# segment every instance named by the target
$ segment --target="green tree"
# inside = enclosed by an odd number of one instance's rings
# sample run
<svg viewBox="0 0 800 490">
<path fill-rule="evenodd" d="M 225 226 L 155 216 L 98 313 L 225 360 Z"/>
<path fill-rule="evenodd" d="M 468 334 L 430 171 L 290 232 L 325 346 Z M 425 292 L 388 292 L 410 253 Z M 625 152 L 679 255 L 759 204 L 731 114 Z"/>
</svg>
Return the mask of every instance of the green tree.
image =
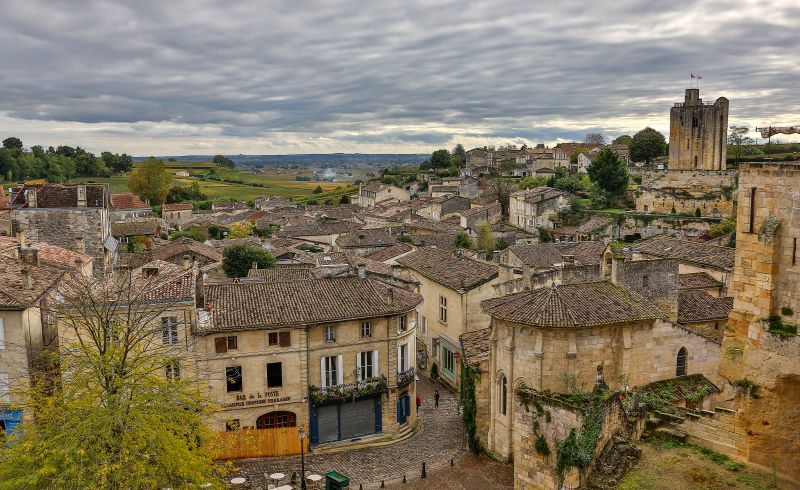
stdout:
<svg viewBox="0 0 800 490">
<path fill-rule="evenodd" d="M 452 158 L 453 162 L 457 167 L 461 167 L 465 166 L 466 162 L 466 152 L 463 145 L 459 143 L 454 148 L 452 152 Z"/>
<path fill-rule="evenodd" d="M 103 488 L 194 488 L 207 482 L 219 483 L 207 446 L 200 444 L 212 434 L 204 421 L 210 414 L 209 405 L 200 386 L 187 376 L 180 378 L 171 367 L 176 365 L 176 349 L 161 342 L 160 318 L 171 306 L 168 302 L 150 301 L 146 295 L 157 293 L 162 280 L 121 273 L 108 280 L 91 279 L 76 275 L 68 278 L 70 287 L 61 289 L 58 300 L 50 301 L 49 317 L 58 319 L 60 326 L 59 352 L 41 356 L 37 361 L 69 374 L 53 382 L 52 375 L 33 378 L 33 388 L 20 394 L 27 409 L 36 416 L 26 421 L 24 429 L 13 433 L 11 442 L 0 449 L 0 489 Z M 192 365 L 191 359 L 184 359 L 184 367 Z M 174 376 L 165 376 L 166 365 Z"/>
<path fill-rule="evenodd" d="M 229 228 L 228 238 L 243 238 L 247 237 L 252 236 L 255 229 L 255 223 L 248 221 L 240 221 L 232 224 Z"/>
<path fill-rule="evenodd" d="M 627 165 L 622 160 L 615 151 L 609 148 L 604 148 L 599 153 L 587 170 L 591 180 L 597 183 L 600 188 L 614 196 L 622 196 L 625 192 L 627 188 L 629 178 Z"/>
<path fill-rule="evenodd" d="M 275 263 L 275 259 L 267 250 L 248 244 L 241 244 L 239 245 L 232 245 L 225 248 L 223 254 L 223 270 L 228 277 L 246 277 L 254 262 L 256 263 L 259 269 L 270 268 L 274 267 Z"/>
<path fill-rule="evenodd" d="M 620 135 L 612 141 L 612 144 L 619 144 L 630 145 L 632 142 L 633 138 L 629 135 Z"/>
<path fill-rule="evenodd" d="M 442 168 L 448 168 L 451 163 L 451 157 L 449 152 L 445 149 L 441 149 L 433 152 L 432 156 L 430 160 L 431 168 L 437 169 Z"/>
<path fill-rule="evenodd" d="M 172 180 L 172 176 L 167 172 L 164 163 L 157 158 L 149 157 L 142 165 L 131 172 L 128 184 L 129 190 L 144 200 L 149 200 L 151 204 L 159 205 L 163 203 L 170 188 Z"/>
<path fill-rule="evenodd" d="M 749 146 L 754 144 L 756 142 L 747 135 L 749 132 L 749 127 L 744 126 L 731 125 L 728 138 L 728 143 L 732 148 L 732 153 L 735 158 L 736 165 L 738 166 L 740 161 L 741 156 L 746 155 L 745 151 Z"/>
<path fill-rule="evenodd" d="M 9 137 L 4 139 L 2 143 L 4 148 L 9 149 L 16 149 L 21 150 L 23 147 L 23 143 L 19 138 L 15 137 Z"/>
<path fill-rule="evenodd" d="M 644 161 L 649 165 L 654 158 L 664 155 L 667 147 L 664 135 L 654 129 L 647 127 L 634 135 L 629 146 L 632 161 Z"/>
<path fill-rule="evenodd" d="M 319 184 L 312 192 L 314 194 L 319 194 L 323 193 L 323 190 Z"/>
<path fill-rule="evenodd" d="M 581 153 L 589 153 L 591 150 L 588 148 L 583 147 L 579 147 L 574 150 L 570 156 L 570 163 L 573 165 L 577 165 L 578 161 L 578 158 Z"/>
<path fill-rule="evenodd" d="M 491 226 L 489 223 L 484 221 L 478 224 L 476 228 L 477 240 L 477 248 L 486 252 L 487 256 L 491 255 L 496 246 L 496 241 L 492 233 Z"/>
<path fill-rule="evenodd" d="M 456 235 L 454 242 L 455 248 L 463 248 L 468 249 L 473 247 L 473 241 L 469 234 L 464 231 L 459 231 Z"/>
<path fill-rule="evenodd" d="M 525 190 L 548 185 L 549 177 L 542 177 L 525 177 L 521 179 L 518 184 L 520 190 Z"/>
<path fill-rule="evenodd" d="M 235 165 L 233 161 L 224 155 L 218 154 L 213 157 L 212 162 L 217 165 L 223 167 L 234 168 Z"/>
<path fill-rule="evenodd" d="M 340 195 L 339 204 L 351 204 L 351 200 L 349 195 L 347 194 L 343 194 L 341 196 Z"/>
<path fill-rule="evenodd" d="M 592 145 L 602 145 L 606 144 L 606 140 L 605 136 L 601 133 L 598 132 L 586 133 L 584 140 L 584 143 Z"/>
</svg>

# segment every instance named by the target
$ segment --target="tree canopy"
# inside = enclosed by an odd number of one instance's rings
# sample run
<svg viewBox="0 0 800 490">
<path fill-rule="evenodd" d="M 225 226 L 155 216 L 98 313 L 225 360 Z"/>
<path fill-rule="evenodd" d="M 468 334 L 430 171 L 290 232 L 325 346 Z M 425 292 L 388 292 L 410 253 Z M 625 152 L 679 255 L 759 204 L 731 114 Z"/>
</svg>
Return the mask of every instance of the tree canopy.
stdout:
<svg viewBox="0 0 800 490">
<path fill-rule="evenodd" d="M 274 257 L 265 249 L 248 244 L 238 244 L 225 247 L 223 254 L 223 270 L 228 277 L 246 277 L 254 262 L 261 269 L 274 267 L 275 263 Z"/>
<path fill-rule="evenodd" d="M 466 152 L 463 145 L 459 143 L 454 148 L 452 152 L 451 159 L 452 157 L 452 163 L 459 167 L 463 167 L 466 163 Z"/>
<path fill-rule="evenodd" d="M 584 139 L 584 143 L 592 145 L 602 145 L 606 144 L 606 140 L 605 136 L 601 133 L 595 132 L 590 133 L 586 134 Z"/>
<path fill-rule="evenodd" d="M 430 161 L 431 167 L 435 169 L 444 168 L 448 168 L 451 164 L 451 157 L 449 152 L 445 149 L 441 149 L 433 152 Z"/>
<path fill-rule="evenodd" d="M 605 148 L 600 151 L 595 159 L 587 169 L 590 179 L 596 183 L 603 190 L 615 196 L 622 196 L 627 188 L 629 176 L 627 166 L 624 161 L 620 158 L 616 152 L 609 148 Z"/>
<path fill-rule="evenodd" d="M 132 158 L 125 154 L 114 154 L 110 152 L 103 152 L 99 158 L 79 147 L 60 146 L 56 149 L 51 146 L 46 149 L 39 145 L 32 146 L 29 151 L 25 150 L 20 139 L 15 137 L 10 137 L 3 140 L 3 145 L 0 149 L 0 178 L 8 181 L 45 178 L 48 182 L 64 182 L 75 177 L 108 177 L 114 172 L 125 172 L 132 166 Z"/>
<path fill-rule="evenodd" d="M 158 205 L 163 204 L 172 183 L 172 177 L 166 170 L 164 163 L 158 159 L 151 157 L 132 172 L 129 179 L 128 184 L 129 190 L 144 200 L 149 200 L 150 204 Z"/>
<path fill-rule="evenodd" d="M 207 196 L 201 191 L 198 181 L 194 181 L 188 186 L 175 186 L 171 187 L 165 198 L 165 202 L 171 204 L 194 200 L 206 200 Z"/>
<path fill-rule="evenodd" d="M 728 143 L 732 148 L 732 153 L 738 166 L 741 156 L 748 155 L 749 146 L 754 144 L 756 142 L 750 137 L 746 135 L 749 133 L 749 127 L 744 126 L 731 125 L 728 138 Z"/>
<path fill-rule="evenodd" d="M 473 241 L 471 237 L 466 232 L 462 230 L 457 233 L 454 240 L 454 246 L 457 248 L 463 248 L 468 249 L 473 247 Z"/>
<path fill-rule="evenodd" d="M 22 141 L 16 137 L 9 137 L 4 139 L 2 143 L 4 148 L 9 149 L 22 149 L 23 147 Z"/>
<path fill-rule="evenodd" d="M 612 144 L 619 144 L 630 145 L 632 142 L 633 138 L 629 135 L 620 135 L 612 141 Z"/>
<path fill-rule="evenodd" d="M 663 134 L 653 128 L 647 127 L 635 134 L 632 139 L 630 146 L 631 159 L 634 161 L 644 161 L 649 165 L 654 158 L 664 155 L 667 147 L 665 138 Z"/>
<path fill-rule="evenodd" d="M 218 154 L 213 157 L 212 161 L 217 165 L 224 167 L 233 168 L 235 165 L 233 161 L 224 155 Z"/>
</svg>

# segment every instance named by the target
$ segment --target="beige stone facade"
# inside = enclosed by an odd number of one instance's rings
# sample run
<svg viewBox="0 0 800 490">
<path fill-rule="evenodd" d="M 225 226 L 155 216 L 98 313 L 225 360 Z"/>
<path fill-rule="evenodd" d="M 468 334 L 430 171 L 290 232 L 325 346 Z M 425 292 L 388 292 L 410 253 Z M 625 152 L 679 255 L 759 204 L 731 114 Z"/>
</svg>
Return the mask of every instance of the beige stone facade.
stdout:
<svg viewBox="0 0 800 490">
<path fill-rule="evenodd" d="M 359 192 L 353 198 L 353 203 L 362 207 L 373 207 L 382 202 L 390 200 L 396 200 L 400 202 L 406 202 L 410 201 L 410 195 L 408 191 L 396 186 L 386 184 L 382 184 L 378 182 L 373 182 L 359 187 Z"/>
<path fill-rule="evenodd" d="M 699 88 L 686 89 L 684 103 L 676 103 L 670 110 L 669 170 L 712 170 L 721 171 L 726 169 L 728 114 L 729 104 L 727 98 L 721 97 L 712 104 L 704 103 L 699 96 Z"/>
<path fill-rule="evenodd" d="M 555 189 L 544 187 L 540 187 L 532 189 L 519 191 L 512 193 L 509 199 L 509 224 L 523 229 L 534 234 L 541 227 L 549 229 L 554 228 L 553 221 L 559 211 L 569 208 L 568 195 Z"/>
<path fill-rule="evenodd" d="M 660 170 L 646 171 L 642 173 L 642 183 L 635 199 L 637 212 L 665 214 L 671 214 L 673 209 L 678 213 L 687 213 L 694 215 L 699 208 L 701 216 L 722 217 L 735 215 L 735 195 L 737 172 L 733 170 L 718 171 L 698 170 L 670 170 Z"/>
</svg>

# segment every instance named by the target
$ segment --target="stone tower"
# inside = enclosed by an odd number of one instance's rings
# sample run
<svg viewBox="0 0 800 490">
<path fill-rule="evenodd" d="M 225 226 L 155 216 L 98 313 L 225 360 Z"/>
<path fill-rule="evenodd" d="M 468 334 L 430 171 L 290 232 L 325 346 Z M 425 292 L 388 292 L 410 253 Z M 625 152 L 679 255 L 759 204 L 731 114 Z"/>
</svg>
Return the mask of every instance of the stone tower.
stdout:
<svg viewBox="0 0 800 490">
<path fill-rule="evenodd" d="M 726 98 L 720 97 L 712 104 L 706 104 L 699 98 L 699 88 L 690 88 L 686 90 L 684 103 L 675 103 L 670 112 L 669 170 L 726 170 L 727 130 L 729 103 Z"/>
</svg>

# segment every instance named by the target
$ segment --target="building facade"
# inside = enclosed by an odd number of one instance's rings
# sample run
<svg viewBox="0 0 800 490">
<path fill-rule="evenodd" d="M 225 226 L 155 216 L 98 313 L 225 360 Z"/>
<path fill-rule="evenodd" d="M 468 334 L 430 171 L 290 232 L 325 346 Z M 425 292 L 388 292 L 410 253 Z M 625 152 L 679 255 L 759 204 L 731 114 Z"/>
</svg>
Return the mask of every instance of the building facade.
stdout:
<svg viewBox="0 0 800 490">
<path fill-rule="evenodd" d="M 509 204 L 509 224 L 533 233 L 537 232 L 540 227 L 550 229 L 554 228 L 553 221 L 559 211 L 569 208 L 568 194 L 559 190 L 547 187 L 539 187 L 531 189 L 516 191 L 510 195 Z"/>
<path fill-rule="evenodd" d="M 685 93 L 684 103 L 677 103 L 670 109 L 669 170 L 726 170 L 728 117 L 729 103 L 726 98 L 720 97 L 712 104 L 704 103 L 700 97 L 698 88 L 688 88 Z"/>
</svg>

